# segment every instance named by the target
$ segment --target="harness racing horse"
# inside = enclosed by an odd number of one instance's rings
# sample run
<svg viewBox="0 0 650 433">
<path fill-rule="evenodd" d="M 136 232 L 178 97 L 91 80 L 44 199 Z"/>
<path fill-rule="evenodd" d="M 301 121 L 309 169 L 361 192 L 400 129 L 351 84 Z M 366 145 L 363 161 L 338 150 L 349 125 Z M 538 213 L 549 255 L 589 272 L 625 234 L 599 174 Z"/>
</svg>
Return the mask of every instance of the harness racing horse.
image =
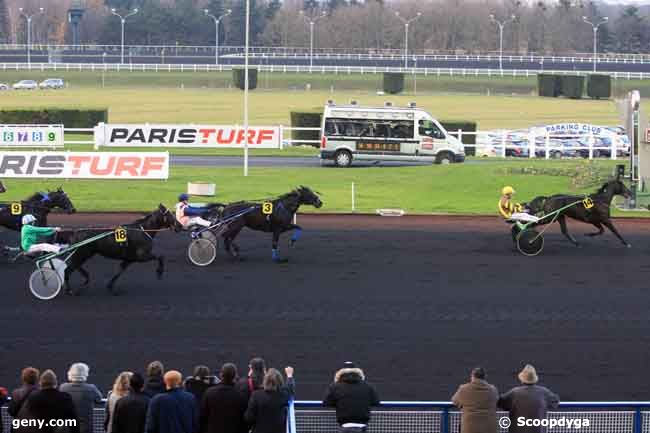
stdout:
<svg viewBox="0 0 650 433">
<path fill-rule="evenodd" d="M 79 271 L 85 279 L 83 286 L 87 286 L 90 280 L 90 274 L 82 267 L 85 262 L 97 254 L 109 259 L 120 260 L 120 270 L 109 282 L 107 287 L 111 294 L 116 295 L 121 293 L 113 289 L 115 282 L 130 265 L 136 262 L 140 263 L 153 261 L 157 261 L 158 265 L 156 271 L 158 278 L 162 278 L 164 271 L 164 257 L 152 254 L 154 239 L 158 231 L 166 229 L 174 229 L 177 233 L 181 228 L 174 215 L 161 203 L 158 208 L 148 215 L 130 224 L 121 227 L 126 230 L 127 237 L 125 242 L 118 242 L 116 236 L 110 235 L 88 244 L 81 246 L 75 250 L 68 263 L 65 273 L 65 282 L 68 293 L 79 295 L 81 290 L 73 291 L 70 284 L 70 277 L 75 271 Z M 105 229 L 76 230 L 68 240 L 69 244 L 75 244 L 106 232 Z"/>
<path fill-rule="evenodd" d="M 587 196 L 593 203 L 593 207 L 587 208 L 583 203 L 579 203 L 560 212 L 557 218 L 562 232 L 574 245 L 579 246 L 578 241 L 567 231 L 566 217 L 594 225 L 599 231 L 585 235 L 591 237 L 598 236 L 604 233 L 604 225 L 626 246 L 631 247 L 619 233 L 611 221 L 610 208 L 613 197 L 620 194 L 628 199 L 631 195 L 630 190 L 619 180 L 613 180 L 604 184 L 594 193 Z M 548 197 L 537 197 L 525 205 L 534 215 L 540 213 L 547 215 L 570 204 L 584 200 L 585 196 L 563 195 L 555 195 Z M 544 219 L 539 223 L 544 224 Z"/>
<path fill-rule="evenodd" d="M 293 218 L 301 205 L 311 205 L 319 209 L 323 204 L 318 195 L 309 188 L 304 186 L 300 187 L 269 202 L 262 204 L 243 201 L 230 204 L 226 206 L 222 213 L 222 218 L 227 218 L 238 213 L 243 212 L 248 208 L 253 209 L 231 222 L 222 234 L 225 248 L 232 258 L 239 258 L 239 248 L 234 241 L 241 230 L 246 227 L 256 231 L 260 231 L 272 233 L 272 258 L 274 262 L 283 263 L 289 261 L 280 257 L 278 246 L 280 235 L 285 232 L 294 230 L 290 243 L 291 247 L 299 238 L 302 230 L 300 226 L 293 224 Z M 266 214 L 267 208 L 271 202 L 270 213 Z"/>
<path fill-rule="evenodd" d="M 10 205 L 0 205 L 0 225 L 15 231 L 20 231 L 22 226 L 22 216 L 26 214 L 32 214 L 36 219 L 36 224 L 40 226 L 47 226 L 47 215 L 54 209 L 59 208 L 70 214 L 77 211 L 68 196 L 62 188 L 59 188 L 55 191 L 48 191 L 47 193 L 39 192 L 35 193 L 27 199 L 20 202 L 22 207 L 21 212 L 14 214 Z"/>
</svg>

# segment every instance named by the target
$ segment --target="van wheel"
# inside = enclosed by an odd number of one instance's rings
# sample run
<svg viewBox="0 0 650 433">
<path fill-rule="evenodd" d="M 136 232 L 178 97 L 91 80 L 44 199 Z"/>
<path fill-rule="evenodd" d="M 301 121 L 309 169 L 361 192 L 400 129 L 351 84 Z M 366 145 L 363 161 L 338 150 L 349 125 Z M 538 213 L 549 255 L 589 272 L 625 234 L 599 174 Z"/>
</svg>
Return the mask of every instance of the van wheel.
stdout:
<svg viewBox="0 0 650 433">
<path fill-rule="evenodd" d="M 341 167 L 348 167 L 351 165 L 352 161 L 352 156 L 350 152 L 346 150 L 340 150 L 335 153 L 335 159 L 334 157 L 335 164 L 336 166 Z"/>
<path fill-rule="evenodd" d="M 441 164 L 445 165 L 450 164 L 453 162 L 453 156 L 454 155 L 449 152 L 440 152 L 436 157 L 435 163 L 437 164 Z"/>
<path fill-rule="evenodd" d="M 561 151 L 558 150 L 556 151 L 551 152 L 551 158 L 556 159 L 561 159 L 563 155 Z"/>
</svg>

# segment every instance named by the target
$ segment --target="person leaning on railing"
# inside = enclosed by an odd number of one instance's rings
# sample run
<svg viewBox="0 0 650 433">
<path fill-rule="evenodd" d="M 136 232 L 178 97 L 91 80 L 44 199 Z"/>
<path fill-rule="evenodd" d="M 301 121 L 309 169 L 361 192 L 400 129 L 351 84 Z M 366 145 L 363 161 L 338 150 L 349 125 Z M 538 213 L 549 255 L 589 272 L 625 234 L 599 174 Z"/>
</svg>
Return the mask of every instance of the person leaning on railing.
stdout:
<svg viewBox="0 0 650 433">
<path fill-rule="evenodd" d="M 483 368 L 477 367 L 472 370 L 469 383 L 464 384 L 460 386 L 452 398 L 453 404 L 461 410 L 461 433 L 497 433 L 498 429 L 497 424 L 497 406 L 499 395 L 497 388 L 493 385 L 488 383 L 486 379 L 486 374 Z"/>
<path fill-rule="evenodd" d="M 334 381 L 329 387 L 326 395 L 323 401 L 324 406 L 336 408 L 336 417 L 342 433 L 359 433 L 367 431 L 371 413 L 371 407 L 380 405 L 380 401 L 376 390 L 365 379 L 365 375 L 362 369 L 356 367 L 354 363 L 350 362 L 345 362 L 344 367 L 336 372 Z"/>
<path fill-rule="evenodd" d="M 294 369 L 289 366 L 285 368 L 287 379 L 286 386 L 282 375 L 279 371 L 273 368 L 267 370 L 263 380 L 263 388 L 253 392 L 250 398 L 244 417 L 250 428 L 251 433 L 279 433 L 285 431 L 287 423 L 287 418 L 289 403 L 295 394 Z"/>
<path fill-rule="evenodd" d="M 61 384 L 59 390 L 67 393 L 72 397 L 80 422 L 80 433 L 92 433 L 93 420 L 94 416 L 94 405 L 102 403 L 103 396 L 95 385 L 87 383 L 90 369 L 87 364 L 79 362 L 71 365 L 68 372 L 68 378 L 69 382 Z"/>
<path fill-rule="evenodd" d="M 6 401 L 8 396 L 8 392 L 6 388 L 2 387 L 0 387 L 0 408 L 3 406 Z M 0 433 L 4 433 L 4 426 L 2 412 L 0 409 Z"/>
<path fill-rule="evenodd" d="M 21 378 L 22 386 L 12 391 L 11 396 L 11 400 L 9 403 L 7 411 L 10 416 L 14 419 L 20 420 L 18 419 L 28 418 L 28 414 L 21 409 L 28 397 L 35 391 L 39 389 L 38 383 L 39 381 L 40 371 L 32 367 L 26 367 L 21 372 Z M 12 427 L 12 432 L 16 431 Z"/>
</svg>

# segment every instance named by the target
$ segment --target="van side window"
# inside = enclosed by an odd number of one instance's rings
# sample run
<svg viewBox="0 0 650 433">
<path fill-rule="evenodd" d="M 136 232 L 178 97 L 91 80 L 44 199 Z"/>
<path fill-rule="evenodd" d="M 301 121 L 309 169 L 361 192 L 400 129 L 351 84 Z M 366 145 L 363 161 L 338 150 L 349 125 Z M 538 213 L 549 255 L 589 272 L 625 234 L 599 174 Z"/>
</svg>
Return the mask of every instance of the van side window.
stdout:
<svg viewBox="0 0 650 433">
<path fill-rule="evenodd" d="M 376 125 L 375 123 L 374 133 L 374 137 L 379 138 L 391 138 L 390 127 L 387 123 L 377 123 Z"/>
<path fill-rule="evenodd" d="M 400 138 L 413 139 L 413 122 L 405 121 L 395 121 L 391 126 L 391 137 L 396 138 Z"/>
<path fill-rule="evenodd" d="M 340 135 L 337 123 L 334 119 L 327 119 L 325 123 L 325 135 L 327 136 L 331 136 Z"/>
<path fill-rule="evenodd" d="M 419 120 L 419 129 L 418 131 L 420 135 L 426 136 L 438 139 L 444 139 L 445 137 L 442 131 L 438 128 L 436 124 L 429 120 Z"/>
</svg>

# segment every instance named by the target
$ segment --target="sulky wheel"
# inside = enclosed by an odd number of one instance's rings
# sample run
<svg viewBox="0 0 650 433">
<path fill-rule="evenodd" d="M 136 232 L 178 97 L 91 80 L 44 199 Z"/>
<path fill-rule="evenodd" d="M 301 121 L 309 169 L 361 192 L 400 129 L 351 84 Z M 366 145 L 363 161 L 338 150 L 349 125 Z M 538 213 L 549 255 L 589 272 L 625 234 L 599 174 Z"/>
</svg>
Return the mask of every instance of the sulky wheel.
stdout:
<svg viewBox="0 0 650 433">
<path fill-rule="evenodd" d="M 58 272 L 51 268 L 47 267 L 43 267 L 35 270 L 31 275 L 29 281 L 29 287 L 32 295 L 41 300 L 50 300 L 56 297 L 59 293 L 62 287 L 62 281 Z"/>
<path fill-rule="evenodd" d="M 217 249 L 218 249 L 218 239 L 216 235 L 210 230 L 205 230 L 196 234 L 197 238 L 199 238 L 208 240 L 214 244 Z"/>
<path fill-rule="evenodd" d="M 529 256 L 535 256 L 539 254 L 543 249 L 544 243 L 543 235 L 539 233 L 533 229 L 524 229 L 518 234 L 517 239 L 517 247 L 520 252 L 524 255 Z"/>
<path fill-rule="evenodd" d="M 216 245 L 206 238 L 196 238 L 188 245 L 188 258 L 194 265 L 203 267 L 211 264 L 215 260 L 217 251 Z"/>
</svg>

